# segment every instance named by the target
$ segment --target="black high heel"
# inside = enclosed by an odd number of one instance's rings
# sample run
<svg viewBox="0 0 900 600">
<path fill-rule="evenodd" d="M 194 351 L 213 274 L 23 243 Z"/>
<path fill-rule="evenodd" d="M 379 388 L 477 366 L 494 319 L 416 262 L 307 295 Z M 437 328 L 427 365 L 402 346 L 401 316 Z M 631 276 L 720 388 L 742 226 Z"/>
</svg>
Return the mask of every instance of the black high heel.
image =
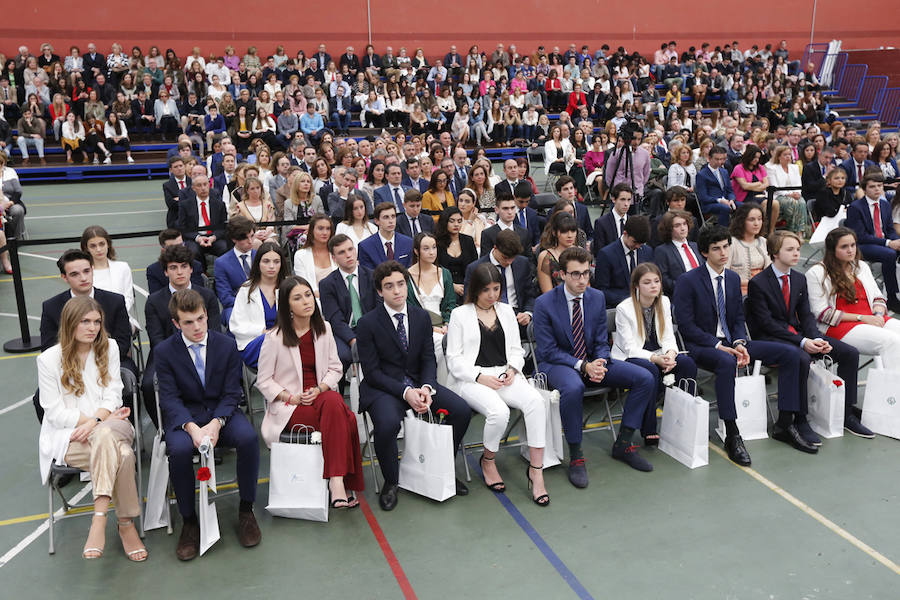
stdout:
<svg viewBox="0 0 900 600">
<path fill-rule="evenodd" d="M 544 507 L 548 506 L 550 503 L 550 499 L 549 494 L 546 493 L 536 498 L 532 496 L 532 501 L 539 506 Z M 532 488 L 533 484 L 532 480 L 530 476 L 530 469 L 541 470 L 543 469 L 543 465 L 539 466 L 534 466 L 529 463 L 529 465 L 526 469 L 526 475 L 528 482 L 528 486 L 529 492 Z"/>
<path fill-rule="evenodd" d="M 491 484 L 488 484 L 485 480 L 485 485 L 491 490 L 498 493 L 504 493 L 506 489 L 505 487 L 505 483 L 502 481 Z M 484 470 L 483 461 L 494 461 L 493 457 L 489 458 L 483 455 L 482 456 L 479 461 L 482 471 Z"/>
</svg>

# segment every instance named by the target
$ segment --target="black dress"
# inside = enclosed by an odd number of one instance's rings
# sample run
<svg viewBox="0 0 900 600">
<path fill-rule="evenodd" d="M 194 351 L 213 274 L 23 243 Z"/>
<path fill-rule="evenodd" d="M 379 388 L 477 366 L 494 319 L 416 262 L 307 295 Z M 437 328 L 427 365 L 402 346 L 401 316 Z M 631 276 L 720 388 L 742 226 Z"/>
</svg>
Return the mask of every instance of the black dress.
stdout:
<svg viewBox="0 0 900 600">
<path fill-rule="evenodd" d="M 816 201 L 813 207 L 814 217 L 817 221 L 825 217 L 834 217 L 838 212 L 841 205 L 848 206 L 853 201 L 847 189 L 843 188 L 839 194 L 835 195 L 830 187 L 825 187 L 817 192 L 815 198 Z"/>
<path fill-rule="evenodd" d="M 465 274 L 467 266 L 478 259 L 478 252 L 472 237 L 464 234 L 459 234 L 459 240 L 461 251 L 459 256 L 455 257 L 448 254 L 447 247 L 442 244 L 438 244 L 438 261 L 439 265 L 449 270 L 454 284 L 464 284 L 465 280 Z M 458 305 L 462 305 L 462 297 L 458 295 Z"/>
</svg>

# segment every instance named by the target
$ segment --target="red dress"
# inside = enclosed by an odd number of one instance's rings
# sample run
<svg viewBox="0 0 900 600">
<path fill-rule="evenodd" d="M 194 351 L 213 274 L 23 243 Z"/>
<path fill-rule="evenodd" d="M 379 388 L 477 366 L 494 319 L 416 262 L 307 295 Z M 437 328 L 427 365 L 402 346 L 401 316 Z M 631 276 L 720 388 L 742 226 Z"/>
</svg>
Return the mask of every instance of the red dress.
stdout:
<svg viewBox="0 0 900 600">
<path fill-rule="evenodd" d="M 873 314 L 870 307 L 865 289 L 860 280 L 855 279 L 856 301 L 851 303 L 838 295 L 835 308 L 848 314 L 857 314 L 867 316 L 872 316 Z M 855 327 L 864 323 L 856 321 L 844 321 L 835 326 L 829 327 L 825 335 L 838 339 L 841 339 Z M 884 321 L 887 322 L 890 317 L 884 315 Z"/>
<path fill-rule="evenodd" d="M 346 405 L 342 396 L 338 392 L 329 390 L 318 394 L 310 406 L 297 405 L 294 410 L 284 430 L 289 432 L 294 425 L 309 425 L 321 432 L 324 461 L 324 469 L 323 478 L 343 477 L 346 489 L 354 491 L 364 491 L 364 481 L 356 417 Z M 302 368 L 302 391 L 317 386 L 315 351 L 312 329 L 300 338 L 298 347 Z"/>
</svg>

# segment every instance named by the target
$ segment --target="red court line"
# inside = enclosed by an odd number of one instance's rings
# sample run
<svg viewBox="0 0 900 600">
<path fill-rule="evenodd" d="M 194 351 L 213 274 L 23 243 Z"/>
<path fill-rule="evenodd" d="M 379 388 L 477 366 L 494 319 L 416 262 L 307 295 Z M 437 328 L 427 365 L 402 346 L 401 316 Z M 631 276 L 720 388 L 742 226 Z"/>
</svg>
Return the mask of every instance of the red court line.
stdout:
<svg viewBox="0 0 900 600">
<path fill-rule="evenodd" d="M 357 495 L 364 515 L 403 593 L 404 597 L 408 600 L 417 600 L 417 597 L 378 522 L 366 499 L 361 495 Z"/>
</svg>

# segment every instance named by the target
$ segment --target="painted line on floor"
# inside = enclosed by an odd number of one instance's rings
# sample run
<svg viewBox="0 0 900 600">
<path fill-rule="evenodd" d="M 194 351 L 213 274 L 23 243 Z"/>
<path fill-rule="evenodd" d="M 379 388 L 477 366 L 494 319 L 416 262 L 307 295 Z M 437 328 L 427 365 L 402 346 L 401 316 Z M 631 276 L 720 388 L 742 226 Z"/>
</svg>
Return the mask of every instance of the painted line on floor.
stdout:
<svg viewBox="0 0 900 600">
<path fill-rule="evenodd" d="M 0 569 L 6 565 L 46 531 L 49 529 L 49 518 L 46 516 L 46 520 L 33 531 L 7 552 L 0 558 Z M 69 500 L 70 504 L 78 503 L 85 496 L 91 491 L 91 484 L 87 483 L 73 498 Z M 57 516 L 62 516 L 66 512 L 63 506 L 54 513 Z"/>
<path fill-rule="evenodd" d="M 168 211 L 165 209 L 153 209 L 155 210 L 133 211 L 110 212 L 102 213 L 84 213 L 78 214 L 56 215 L 34 216 L 29 216 L 27 220 L 50 219 L 59 219 L 76 218 L 93 217 L 108 216 L 131 215 L 157 213 L 164 213 Z"/>
<path fill-rule="evenodd" d="M 25 405 L 32 400 L 32 396 L 29 396 L 21 400 L 0 410 L 0 415 L 5 414 Z M 34 353 L 35 356 L 40 353 Z"/>
<path fill-rule="evenodd" d="M 18 318 L 18 314 L 12 313 L 10 313 L 0 312 L 0 317 L 5 317 Z M 26 317 L 31 320 L 40 321 L 40 317 L 29 315 Z"/>
<path fill-rule="evenodd" d="M 143 198 L 120 200 L 122 199 L 112 200 L 93 200 L 85 201 L 63 202 L 40 202 L 39 200 L 35 201 L 29 196 L 29 206 L 37 208 L 39 207 L 60 206 L 88 205 L 95 204 L 112 204 L 135 203 L 156 201 L 160 198 Z"/>
<path fill-rule="evenodd" d="M 563 562 L 560 558 L 509 498 L 505 493 L 492 492 L 495 497 L 506 510 L 516 523 L 525 533 L 579 598 L 583 600 L 593 600 L 593 597 L 580 582 L 575 575 Z M 479 477 L 483 476 L 480 466 L 473 457 L 468 459 L 471 467 Z"/>
<path fill-rule="evenodd" d="M 402 568 L 371 508 L 367 501 L 361 494 L 357 494 L 362 511 L 375 538 L 379 545 L 403 593 L 404 597 L 408 600 L 416 599 L 417 597 Z"/>
<path fill-rule="evenodd" d="M 771 490 L 834 533 L 841 537 L 860 550 L 898 575 L 900 575 L 900 566 L 814 509 L 804 502 L 773 482 L 751 467 L 741 467 L 730 461 L 726 452 L 711 442 L 708 447 L 736 468 L 744 472 Z"/>
</svg>

